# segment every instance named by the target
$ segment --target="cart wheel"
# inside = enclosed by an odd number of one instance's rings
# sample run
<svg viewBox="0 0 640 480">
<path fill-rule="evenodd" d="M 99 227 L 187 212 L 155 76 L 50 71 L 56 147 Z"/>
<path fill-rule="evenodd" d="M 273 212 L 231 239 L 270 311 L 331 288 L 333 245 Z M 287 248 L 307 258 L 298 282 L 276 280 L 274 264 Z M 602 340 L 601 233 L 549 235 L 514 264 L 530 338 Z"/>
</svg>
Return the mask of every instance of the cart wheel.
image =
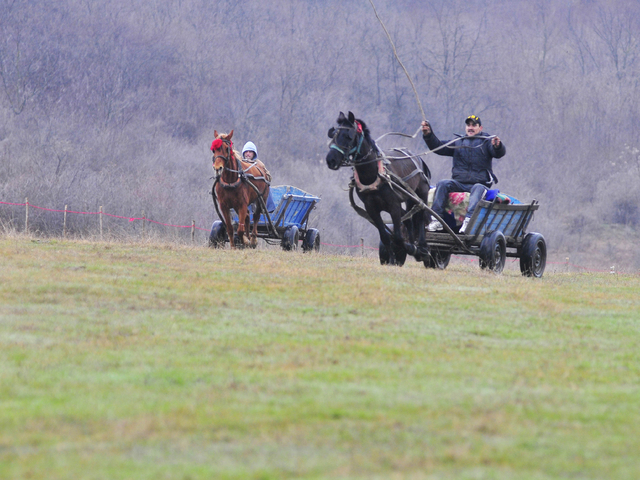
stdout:
<svg viewBox="0 0 640 480">
<path fill-rule="evenodd" d="M 494 273 L 499 274 L 503 271 L 506 261 L 506 241 L 504 236 L 501 231 L 495 230 L 484 237 L 481 243 L 479 253 L 479 263 L 481 269 L 491 269 Z"/>
<path fill-rule="evenodd" d="M 225 243 L 228 239 L 225 226 L 222 221 L 215 221 L 212 226 L 211 232 L 210 233 L 208 246 L 212 248 L 220 248 L 224 247 Z"/>
<path fill-rule="evenodd" d="M 298 246 L 299 238 L 299 231 L 297 226 L 293 225 L 285 229 L 281 245 L 283 250 L 287 251 L 296 250 Z"/>
<path fill-rule="evenodd" d="M 304 239 L 302 243 L 302 247 L 304 252 L 310 252 L 314 251 L 318 252 L 320 249 L 320 232 L 316 229 L 309 229 L 306 233 Z"/>
<path fill-rule="evenodd" d="M 424 259 L 423 263 L 426 268 L 434 268 L 438 269 L 443 270 L 448 266 L 451 256 L 451 252 L 446 252 L 438 250 L 432 249 L 430 252 L 429 256 Z"/>
<path fill-rule="evenodd" d="M 538 233 L 528 233 L 524 238 L 520 253 L 520 268 L 523 276 L 542 278 L 546 265 L 546 258 L 547 254 L 546 243 L 543 236 Z"/>
</svg>

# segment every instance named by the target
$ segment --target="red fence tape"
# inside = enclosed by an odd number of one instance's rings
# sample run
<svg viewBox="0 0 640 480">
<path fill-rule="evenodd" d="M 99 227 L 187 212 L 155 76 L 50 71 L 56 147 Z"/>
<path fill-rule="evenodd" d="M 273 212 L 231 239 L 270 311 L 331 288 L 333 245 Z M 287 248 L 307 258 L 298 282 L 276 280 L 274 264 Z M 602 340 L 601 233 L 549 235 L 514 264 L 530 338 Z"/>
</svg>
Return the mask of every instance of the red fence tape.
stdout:
<svg viewBox="0 0 640 480">
<path fill-rule="evenodd" d="M 128 220 L 130 222 L 138 220 L 143 220 L 160 225 L 177 228 L 193 228 L 193 225 L 176 225 L 159 222 L 145 217 L 128 217 L 101 212 L 89 212 L 66 210 L 66 213 L 70 213 L 84 215 L 104 215 L 109 217 Z M 64 213 L 65 210 L 45 208 L 34 205 L 30 203 L 19 203 L 1 202 L 0 200 L 0 204 L 14 206 L 27 206 L 37 209 L 51 212 Z M 209 228 L 195 227 L 198 230 L 209 231 Z"/>
<path fill-rule="evenodd" d="M 378 251 L 379 249 L 375 247 L 364 246 L 362 245 L 340 245 L 321 242 L 322 245 L 334 247 L 339 248 L 363 248 L 369 250 Z"/>
<path fill-rule="evenodd" d="M 109 217 L 127 220 L 131 222 L 139 220 L 144 220 L 159 225 L 176 228 L 196 228 L 194 229 L 208 232 L 209 228 L 204 228 L 191 225 L 176 225 L 164 223 L 144 217 L 129 217 L 111 214 L 103 212 L 89 212 L 66 210 L 67 213 L 86 215 L 104 215 Z M 576 269 L 592 273 L 617 273 L 613 268 L 610 270 L 604 270 L 592 269 L 566 262 L 549 262 L 548 260 L 547 265 L 557 265 L 565 267 L 567 270 L 572 269 Z M 41 210 L 58 213 L 64 213 L 65 210 L 53 209 L 37 206 L 30 203 L 20 203 L 4 202 L 0 201 L 0 205 L 17 206 L 27 206 Z M 375 251 L 379 250 L 378 248 L 361 245 L 340 245 L 322 242 L 321 245 L 338 248 L 357 248 Z M 475 262 L 475 259 L 470 259 L 466 257 L 455 256 L 469 262 Z M 640 275 L 640 273 L 626 272 L 635 275 Z M 513 262 L 518 261 L 517 257 Z"/>
</svg>

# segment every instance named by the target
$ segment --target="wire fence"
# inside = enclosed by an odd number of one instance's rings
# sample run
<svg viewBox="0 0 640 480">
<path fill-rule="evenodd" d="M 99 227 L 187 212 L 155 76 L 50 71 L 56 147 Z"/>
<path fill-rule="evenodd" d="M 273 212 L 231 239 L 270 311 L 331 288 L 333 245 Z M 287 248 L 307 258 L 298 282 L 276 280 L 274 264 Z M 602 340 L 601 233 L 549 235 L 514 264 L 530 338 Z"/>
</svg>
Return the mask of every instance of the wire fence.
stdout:
<svg viewBox="0 0 640 480">
<path fill-rule="evenodd" d="M 0 206 L 24 208 L 24 214 L 19 222 L 14 214 L 11 218 L 11 223 L 15 230 L 21 229 L 28 234 L 41 233 L 45 228 L 49 236 L 61 232 L 64 238 L 71 234 L 71 221 L 69 215 L 92 216 L 98 216 L 97 227 L 95 222 L 89 227 L 102 239 L 113 233 L 113 228 L 107 229 L 104 219 L 108 218 L 126 221 L 126 224 L 132 225 L 137 223 L 140 227 L 138 233 L 142 235 L 150 234 L 149 224 L 158 226 L 189 230 L 191 242 L 196 243 L 196 232 L 206 232 L 207 238 L 211 228 L 198 226 L 193 219 L 190 224 L 182 225 L 163 222 L 152 219 L 143 214 L 139 216 L 133 216 L 119 215 L 106 212 L 101 205 L 97 211 L 70 210 L 66 204 L 64 209 L 58 209 L 39 206 L 30 203 L 27 196 L 24 202 L 6 202 L 0 201 Z M 378 249 L 364 245 L 364 238 L 358 244 L 350 245 L 321 242 L 323 246 L 339 249 L 359 249 L 363 252 L 368 251 L 378 251 Z M 55 219 L 39 220 L 37 228 L 33 228 L 33 210 L 58 214 L 61 218 Z M 122 224 L 120 229 L 122 232 Z"/>
<path fill-rule="evenodd" d="M 22 222 L 14 222 L 16 219 L 15 215 L 10 217 L 14 228 L 21 226 L 27 235 L 39 232 L 30 228 L 30 221 L 31 209 L 38 211 L 59 214 L 62 218 L 53 221 L 57 228 L 47 228 L 48 235 L 59 233 L 65 238 L 70 234 L 70 215 L 89 216 L 98 216 L 97 226 L 93 224 L 90 228 L 103 240 L 107 237 L 118 237 L 114 233 L 113 224 L 108 229 L 103 219 L 113 219 L 119 221 L 125 221 L 128 225 L 138 224 L 140 231 L 135 233 L 144 237 L 152 235 L 150 225 L 180 229 L 189 233 L 191 243 L 196 243 L 196 235 L 198 231 L 206 233 L 206 240 L 208 240 L 210 228 L 196 225 L 196 221 L 192 220 L 190 224 L 184 225 L 162 222 L 146 217 L 143 211 L 142 216 L 133 216 L 119 215 L 105 212 L 101 205 L 97 211 L 82 211 L 69 209 L 67 204 L 63 209 L 48 208 L 31 204 L 26 197 L 24 202 L 6 202 L 0 201 L 0 206 L 19 208 L 24 208 L 24 216 Z M 546 260 L 547 267 L 552 267 L 555 273 L 629 273 L 633 275 L 640 275 L 640 272 L 633 272 L 625 271 L 615 264 L 606 269 L 600 269 L 578 265 L 570 261 L 568 256 L 564 262 Z M 378 248 L 365 245 L 362 237 L 359 244 L 336 244 L 328 242 L 321 242 L 322 246 L 329 247 L 335 251 L 349 252 L 354 255 L 359 250 L 362 256 L 377 254 Z M 463 263 L 477 263 L 477 258 L 460 255 L 453 255 L 455 261 Z M 41 225 L 51 225 L 52 221 L 44 222 L 40 221 Z M 518 262 L 519 258 L 514 258 L 510 263 Z M 124 229 L 121 224 L 120 230 Z"/>
</svg>

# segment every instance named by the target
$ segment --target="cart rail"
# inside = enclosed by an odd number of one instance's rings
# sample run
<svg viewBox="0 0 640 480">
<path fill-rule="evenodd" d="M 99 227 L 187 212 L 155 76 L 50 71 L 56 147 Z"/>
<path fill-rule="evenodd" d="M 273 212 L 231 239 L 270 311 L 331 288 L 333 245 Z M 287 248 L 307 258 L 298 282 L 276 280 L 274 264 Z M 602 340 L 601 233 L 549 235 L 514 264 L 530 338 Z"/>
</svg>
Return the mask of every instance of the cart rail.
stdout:
<svg viewBox="0 0 640 480">
<path fill-rule="evenodd" d="M 403 194 L 414 200 L 417 207 L 404 215 L 403 221 L 413 215 L 428 213 L 442 224 L 443 232 L 425 232 L 425 239 L 430 251 L 429 258 L 424 259 L 425 267 L 445 269 L 452 254 L 479 256 L 480 268 L 492 270 L 497 273 L 501 273 L 504 267 L 506 257 L 515 257 L 520 259 L 520 268 L 523 275 L 541 277 L 544 271 L 546 262 L 546 242 L 540 233 L 525 233 L 539 205 L 535 199 L 529 204 L 513 203 L 514 198 L 511 203 L 500 203 L 495 199 L 491 202 L 484 200 L 479 202 L 469 222 L 466 234 L 458 234 L 458 226 L 452 227 L 439 216 L 399 179 L 392 177 L 388 179 L 395 187 L 403 187 Z M 371 219 L 362 208 L 357 205 L 354 198 L 354 186 L 350 184 L 349 197 L 351 205 L 358 214 L 372 223 Z M 380 243 L 380 259 L 384 263 L 384 246 Z"/>
<path fill-rule="evenodd" d="M 288 227 L 295 226 L 300 230 L 305 230 L 307 226 L 309 215 L 315 206 L 321 199 L 296 187 L 284 185 L 272 187 L 271 191 L 276 207 L 268 216 L 262 213 L 258 222 L 258 236 L 262 238 L 268 238 L 272 237 L 274 232 L 281 234 Z M 232 219 L 235 224 L 238 220 L 237 213 L 233 212 Z M 277 236 L 274 238 L 281 238 Z"/>
<path fill-rule="evenodd" d="M 261 238 L 270 244 L 280 243 L 285 250 L 292 250 L 297 248 L 298 242 L 302 241 L 302 247 L 304 251 L 318 251 L 320 246 L 320 235 L 318 229 L 308 228 L 309 215 L 321 198 L 293 186 L 283 185 L 271 187 L 271 194 L 276 206 L 271 213 L 261 213 L 257 226 L 257 237 Z M 227 234 L 221 221 L 215 221 L 212 227 L 209 242 L 210 246 L 219 247 L 229 240 Z M 238 220 L 237 213 L 232 209 L 231 214 L 233 224 L 237 226 Z M 250 219 L 252 219 L 253 206 L 250 206 Z"/>
<path fill-rule="evenodd" d="M 501 231 L 506 238 L 514 240 L 521 237 L 539 206 L 538 202 L 535 200 L 528 204 L 502 204 L 494 202 L 490 202 L 482 200 L 479 203 L 469 223 L 467 236 L 472 238 L 471 243 L 480 240 L 488 233 L 497 230 Z"/>
</svg>

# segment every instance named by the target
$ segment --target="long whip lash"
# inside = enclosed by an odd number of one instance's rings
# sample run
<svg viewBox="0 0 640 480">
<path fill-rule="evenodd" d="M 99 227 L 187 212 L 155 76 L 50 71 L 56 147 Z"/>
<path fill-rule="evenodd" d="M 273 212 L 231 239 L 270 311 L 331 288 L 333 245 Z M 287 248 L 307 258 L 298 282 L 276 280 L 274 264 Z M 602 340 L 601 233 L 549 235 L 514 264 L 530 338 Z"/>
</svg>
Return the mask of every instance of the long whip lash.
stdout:
<svg viewBox="0 0 640 480">
<path fill-rule="evenodd" d="M 394 55 L 396 59 L 402 68 L 412 87 L 417 103 L 422 114 L 422 119 L 426 122 L 426 117 L 415 86 L 406 68 L 399 57 L 394 43 L 387 29 L 379 15 L 375 6 L 372 0 L 369 0 L 374 12 L 382 27 L 392 47 Z M 457 146 L 449 146 L 461 138 L 467 138 L 472 139 L 481 137 L 475 136 L 463 136 L 465 137 L 456 138 L 434 149 L 423 153 L 422 155 L 425 155 L 447 147 L 454 149 L 463 148 L 478 148 L 482 146 L 482 144 L 475 147 Z M 376 142 L 389 135 L 394 135 L 403 136 L 409 138 L 415 138 L 421 130 L 420 126 L 415 134 L 411 135 L 395 132 L 389 132 L 376 139 Z M 495 135 L 487 137 L 482 137 L 485 142 L 492 139 Z M 402 157 L 386 157 L 389 158 L 407 158 L 404 156 Z"/>
<path fill-rule="evenodd" d="M 378 13 L 374 4 L 372 0 L 369 0 L 375 14 L 386 34 L 388 39 L 392 46 L 394 55 L 400 65 L 403 69 L 413 89 L 415 97 L 419 107 L 422 114 L 422 119 L 426 121 L 426 117 L 418 95 L 417 91 L 413 82 L 407 70 L 402 62 L 399 57 L 394 43 L 388 31 Z"/>
</svg>

